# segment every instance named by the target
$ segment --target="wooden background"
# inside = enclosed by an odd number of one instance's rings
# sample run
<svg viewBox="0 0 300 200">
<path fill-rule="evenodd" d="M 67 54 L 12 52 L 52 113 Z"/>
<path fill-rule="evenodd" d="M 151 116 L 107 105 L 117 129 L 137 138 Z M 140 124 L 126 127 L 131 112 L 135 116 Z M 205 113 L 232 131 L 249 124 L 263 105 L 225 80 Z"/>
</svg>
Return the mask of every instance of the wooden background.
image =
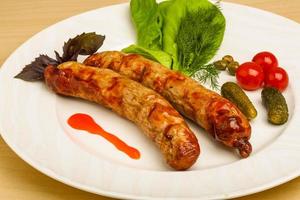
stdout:
<svg viewBox="0 0 300 200">
<path fill-rule="evenodd" d="M 126 2 L 126 0 L 30 0 L 1 0 L 0 5 L 0 66 L 4 62 L 7 57 L 20 45 L 30 37 L 45 28 L 63 19 L 79 13 L 104 6 Z M 111 198 L 103 197 L 88 193 L 68 186 L 54 180 L 42 174 L 20 159 L 4 142 L 0 136 L 0 199 L 15 200 L 65 200 L 69 199 L 76 200 L 112 200 Z M 300 0 L 228 0 L 228 1 L 247 5 L 276 13 L 294 20 L 300 23 Z M 259 193 L 241 198 L 239 200 L 276 200 L 283 199 L 296 200 L 300 199 L 300 177 L 287 183 L 269 190 Z"/>
</svg>

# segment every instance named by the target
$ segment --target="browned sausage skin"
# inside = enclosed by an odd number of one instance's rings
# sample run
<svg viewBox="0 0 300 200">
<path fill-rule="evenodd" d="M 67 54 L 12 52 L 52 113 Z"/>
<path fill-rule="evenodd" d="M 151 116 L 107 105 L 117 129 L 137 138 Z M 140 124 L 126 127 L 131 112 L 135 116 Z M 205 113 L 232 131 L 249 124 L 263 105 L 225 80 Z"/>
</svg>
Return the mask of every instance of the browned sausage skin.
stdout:
<svg viewBox="0 0 300 200">
<path fill-rule="evenodd" d="M 178 112 L 162 97 L 154 91 L 145 87 L 140 84 L 125 77 L 109 69 L 99 69 L 94 67 L 90 67 L 74 62 L 66 62 L 57 67 L 49 66 L 44 70 L 44 75 L 47 86 L 57 93 L 63 95 L 77 97 L 98 103 L 112 110 L 122 116 L 130 120 L 140 127 L 147 136 L 159 147 L 167 162 L 171 167 L 177 170 L 184 170 L 190 168 L 196 161 L 200 153 L 200 149 L 197 139 Z"/>
<path fill-rule="evenodd" d="M 109 68 L 156 91 L 166 98 L 179 112 L 195 122 L 205 129 L 218 141 L 229 147 L 238 149 L 241 156 L 245 158 L 249 156 L 252 150 L 251 144 L 249 142 L 251 134 L 251 128 L 247 119 L 236 106 L 216 93 L 205 88 L 192 79 L 178 72 L 169 69 L 157 63 L 135 54 L 131 54 L 127 55 L 121 52 L 115 51 L 110 51 L 106 52 L 98 53 L 87 58 L 84 62 L 87 65 L 103 68 Z"/>
</svg>

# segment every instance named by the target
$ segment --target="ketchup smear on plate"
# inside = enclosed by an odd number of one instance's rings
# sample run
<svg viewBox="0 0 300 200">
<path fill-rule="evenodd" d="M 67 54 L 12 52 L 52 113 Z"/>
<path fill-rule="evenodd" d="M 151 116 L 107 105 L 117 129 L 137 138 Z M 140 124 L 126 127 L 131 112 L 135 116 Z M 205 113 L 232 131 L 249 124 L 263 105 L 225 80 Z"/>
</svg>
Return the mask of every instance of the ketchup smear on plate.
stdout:
<svg viewBox="0 0 300 200">
<path fill-rule="evenodd" d="M 130 157 L 133 159 L 139 159 L 140 157 L 140 152 L 136 149 L 128 145 L 116 136 L 112 134 L 107 132 L 101 127 L 96 123 L 92 117 L 86 114 L 83 114 L 80 113 L 72 115 L 68 120 L 68 123 L 72 128 L 89 132 L 89 133 L 99 135 L 103 137 L 111 143 L 119 150 L 125 153 Z"/>
</svg>

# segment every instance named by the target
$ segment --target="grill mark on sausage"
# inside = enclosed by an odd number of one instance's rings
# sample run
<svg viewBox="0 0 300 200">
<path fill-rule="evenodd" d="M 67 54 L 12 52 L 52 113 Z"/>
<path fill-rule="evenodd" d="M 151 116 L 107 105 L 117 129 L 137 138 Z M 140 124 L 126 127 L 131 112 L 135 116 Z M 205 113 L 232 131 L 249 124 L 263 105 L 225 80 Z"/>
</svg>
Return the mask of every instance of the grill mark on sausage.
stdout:
<svg viewBox="0 0 300 200">
<path fill-rule="evenodd" d="M 153 113 L 156 109 L 158 105 L 158 103 L 155 103 L 151 108 L 148 114 L 147 118 L 150 119 Z"/>
<path fill-rule="evenodd" d="M 173 126 L 177 125 L 175 124 L 171 124 L 167 126 L 164 130 L 163 134 L 166 139 L 170 141 L 170 139 L 171 141 L 173 137 L 170 133 L 169 135 L 169 132 Z"/>
<path fill-rule="evenodd" d="M 173 71 L 172 73 L 168 73 L 166 80 L 166 84 L 170 84 L 168 83 L 172 81 L 177 82 L 181 82 L 185 81 L 186 78 L 179 73 L 177 72 L 174 73 Z M 173 84 L 170 83 L 171 88 Z"/>
<path fill-rule="evenodd" d="M 107 91 L 111 91 L 115 89 L 113 88 L 117 88 L 119 85 L 119 78 L 117 77 L 113 77 L 111 82 L 113 83 L 107 88 Z"/>
<path fill-rule="evenodd" d="M 139 77 L 138 83 L 139 81 L 140 83 L 143 82 L 145 73 L 146 73 L 148 67 L 146 66 L 144 67 L 143 68 Z"/>
<path fill-rule="evenodd" d="M 121 106 L 123 101 L 121 93 L 121 87 L 122 87 L 119 80 L 119 77 L 113 77 L 111 83 L 112 83 L 106 90 L 105 94 L 105 99 L 109 102 L 113 104 L 118 104 L 116 105 Z"/>
<path fill-rule="evenodd" d="M 186 105 L 184 110 L 185 110 L 186 115 L 190 118 L 194 120 L 196 120 L 197 116 L 196 115 L 196 111 L 195 107 L 192 103 L 189 98 L 190 98 L 189 95 L 190 93 L 188 89 L 184 89 L 183 94 L 182 100 L 186 103 L 184 104 Z"/>
<path fill-rule="evenodd" d="M 160 79 L 162 78 L 158 77 L 153 81 L 154 89 L 154 90 L 158 92 L 159 93 L 163 92 L 164 88 L 165 90 L 166 84 L 166 80 L 164 79 Z"/>
</svg>

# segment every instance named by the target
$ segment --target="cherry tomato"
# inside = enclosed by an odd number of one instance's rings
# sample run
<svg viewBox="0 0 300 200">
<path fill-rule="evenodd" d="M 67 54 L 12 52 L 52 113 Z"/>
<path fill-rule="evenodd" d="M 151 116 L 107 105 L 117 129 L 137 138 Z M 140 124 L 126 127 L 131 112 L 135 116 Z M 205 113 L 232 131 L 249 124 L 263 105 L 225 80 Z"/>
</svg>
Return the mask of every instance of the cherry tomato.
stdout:
<svg viewBox="0 0 300 200">
<path fill-rule="evenodd" d="M 264 72 L 267 73 L 271 68 L 278 67 L 278 61 L 276 57 L 272 53 L 268 52 L 264 51 L 266 52 L 261 52 L 257 54 L 253 57 L 252 61 L 256 63 L 262 67 Z"/>
<path fill-rule="evenodd" d="M 239 67 L 236 72 L 236 76 L 238 84 L 244 89 L 247 90 L 255 90 L 261 88 L 263 84 L 264 80 L 264 74 L 263 70 L 261 66 L 253 62 L 246 62 Z"/>
<path fill-rule="evenodd" d="M 281 92 L 285 90 L 287 87 L 289 82 L 289 78 L 287 72 L 283 69 L 279 67 L 277 67 L 269 70 L 269 71 L 265 76 L 265 85 L 270 87 L 274 87 L 281 91 Z"/>
</svg>

